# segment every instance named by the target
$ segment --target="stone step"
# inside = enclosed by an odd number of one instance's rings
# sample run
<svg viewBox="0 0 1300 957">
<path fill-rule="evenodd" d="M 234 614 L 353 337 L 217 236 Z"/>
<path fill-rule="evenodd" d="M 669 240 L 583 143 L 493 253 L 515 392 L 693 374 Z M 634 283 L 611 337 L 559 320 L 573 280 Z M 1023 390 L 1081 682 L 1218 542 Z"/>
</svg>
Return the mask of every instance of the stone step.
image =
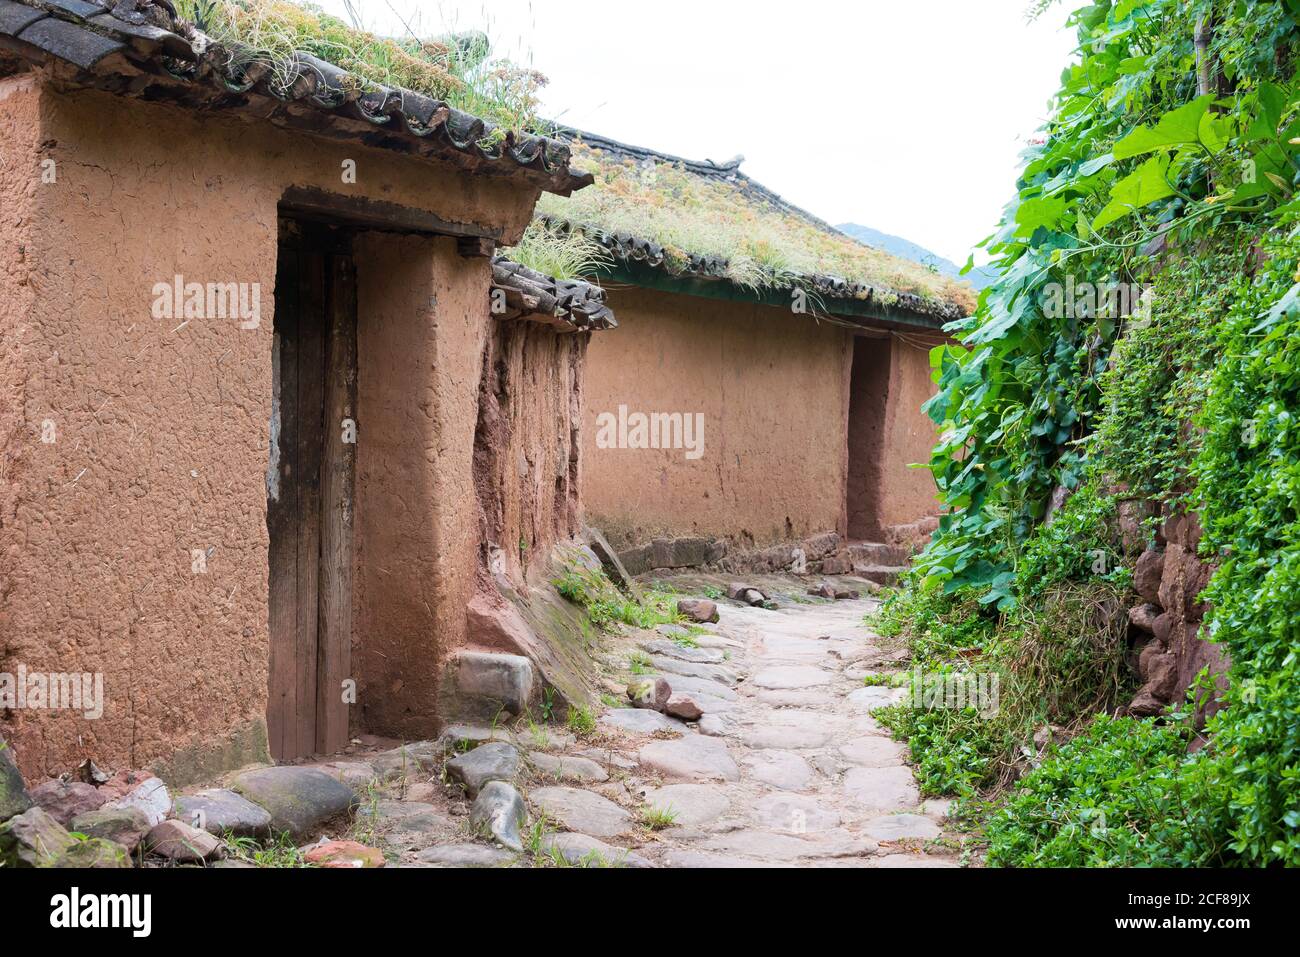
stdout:
<svg viewBox="0 0 1300 957">
<path fill-rule="evenodd" d="M 892 566 L 904 566 L 909 562 L 912 554 L 911 549 L 904 545 L 881 543 L 860 542 L 849 544 L 847 548 L 851 559 L 855 565 Z"/>
<path fill-rule="evenodd" d="M 853 574 L 865 579 L 883 586 L 891 586 L 896 584 L 906 568 L 902 566 L 855 564 L 853 568 Z"/>
</svg>

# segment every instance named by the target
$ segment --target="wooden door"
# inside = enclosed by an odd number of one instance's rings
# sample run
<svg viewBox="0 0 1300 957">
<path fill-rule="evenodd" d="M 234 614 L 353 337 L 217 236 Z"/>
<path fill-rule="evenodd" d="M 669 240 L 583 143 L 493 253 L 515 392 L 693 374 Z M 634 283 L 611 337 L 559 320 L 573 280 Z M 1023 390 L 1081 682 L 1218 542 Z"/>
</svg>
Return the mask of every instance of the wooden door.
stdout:
<svg viewBox="0 0 1300 957">
<path fill-rule="evenodd" d="M 348 711 L 343 684 L 349 678 L 352 611 L 352 538 L 355 481 L 356 299 L 355 271 L 346 234 L 317 226 L 282 220 L 275 302 L 271 460 L 267 476 L 269 549 L 269 695 L 267 721 L 271 753 L 278 761 L 340 750 L 348 741 Z"/>
</svg>

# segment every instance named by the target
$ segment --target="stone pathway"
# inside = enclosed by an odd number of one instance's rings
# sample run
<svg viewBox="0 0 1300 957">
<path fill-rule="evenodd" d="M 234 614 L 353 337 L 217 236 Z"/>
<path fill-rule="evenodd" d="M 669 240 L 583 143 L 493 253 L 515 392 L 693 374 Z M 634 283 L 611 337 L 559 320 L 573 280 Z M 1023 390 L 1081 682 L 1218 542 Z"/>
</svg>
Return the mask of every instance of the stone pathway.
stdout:
<svg viewBox="0 0 1300 957">
<path fill-rule="evenodd" d="M 221 786 L 172 797 L 155 777 L 96 786 L 54 782 L 32 792 L 38 804 L 0 829 L 19 856 L 66 857 L 64 824 L 94 837 L 81 851 L 105 859 L 96 866 L 125 866 L 137 846 L 146 863 L 250 866 L 254 854 L 234 840 L 287 833 L 301 858 L 323 867 L 581 866 L 682 867 L 958 867 L 958 844 L 943 834 L 944 801 L 921 801 L 904 751 L 869 714 L 873 709 L 902 697 L 906 690 L 864 683 L 866 675 L 896 672 L 904 663 L 862 624 L 875 600 L 808 598 L 806 580 L 761 576 L 751 601 L 719 599 L 717 623 L 689 630 L 672 625 L 611 635 L 601 661 L 607 702 L 626 701 L 629 682 L 647 707 L 604 707 L 592 727 L 565 728 L 522 721 L 511 727 L 450 726 L 438 740 L 407 744 L 362 738 L 342 754 L 309 765 L 264 768 L 232 774 Z M 687 596 L 727 589 L 726 579 L 684 575 L 665 583 Z M 828 590 L 832 594 L 865 584 L 839 579 Z"/>
<path fill-rule="evenodd" d="M 921 802 L 905 753 L 868 712 L 905 694 L 903 689 L 864 686 L 866 674 L 899 670 L 897 656 L 882 649 L 862 619 L 877 604 L 869 599 L 802 604 L 782 600 L 776 610 L 719 601 L 720 623 L 708 627 L 717 640 L 696 639 L 701 647 L 725 650 L 721 667 L 734 677 L 678 667 L 671 650 L 656 646 L 650 666 L 678 690 L 707 699 L 705 720 L 672 736 L 640 737 L 623 729 L 614 752 L 637 763 L 623 781 L 630 797 L 672 818 L 672 823 L 635 848 L 637 853 L 662 866 L 957 866 L 954 845 L 941 841 L 945 802 Z M 602 716 L 605 727 L 625 721 L 621 710 Z M 793 593 L 803 582 L 784 583 Z"/>
<path fill-rule="evenodd" d="M 360 773 L 354 782 L 361 803 L 351 837 L 383 848 L 390 866 L 865 867 L 958 867 L 957 844 L 943 837 L 944 801 L 921 801 L 902 745 L 891 740 L 868 712 L 903 695 L 903 690 L 863 684 L 865 675 L 899 670 L 898 653 L 883 649 L 862 620 L 876 601 L 809 599 L 806 580 L 765 577 L 755 583 L 776 600 L 775 608 L 719 599 L 719 622 L 693 631 L 675 625 L 613 637 L 603 659 L 608 701 L 626 699 L 627 684 L 651 682 L 645 699 L 656 700 L 654 679 L 661 678 L 704 712 L 691 722 L 647 708 L 603 707 L 593 731 L 581 734 L 523 721 L 511 728 L 452 727 L 440 739 L 322 766 L 339 778 L 350 768 L 373 766 L 380 774 L 379 786 Z M 725 580 L 694 577 L 665 582 L 687 595 L 726 586 Z"/>
</svg>

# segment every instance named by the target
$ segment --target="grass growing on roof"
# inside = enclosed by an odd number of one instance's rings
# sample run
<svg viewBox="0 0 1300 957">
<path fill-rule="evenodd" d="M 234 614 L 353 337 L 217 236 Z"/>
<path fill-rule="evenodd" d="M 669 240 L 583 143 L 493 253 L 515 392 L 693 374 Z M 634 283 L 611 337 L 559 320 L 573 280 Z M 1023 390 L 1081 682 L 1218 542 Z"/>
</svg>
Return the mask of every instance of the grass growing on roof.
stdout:
<svg viewBox="0 0 1300 957">
<path fill-rule="evenodd" d="M 682 265 L 690 255 L 725 258 L 728 277 L 737 285 L 756 290 L 792 287 L 802 275 L 825 274 L 877 287 L 884 302 L 890 293 L 911 293 L 933 300 L 959 303 L 967 313 L 974 307 L 974 291 L 919 264 L 893 257 L 775 206 L 761 198 L 746 195 L 739 186 L 690 172 L 676 163 L 638 163 L 580 143 L 573 144 L 574 167 L 595 174 L 595 184 L 568 197 L 544 195 L 538 203 L 538 212 L 570 223 L 649 239 L 664 247 L 670 262 Z"/>
<path fill-rule="evenodd" d="M 564 232 L 550 227 L 537 219 L 530 223 L 518 245 L 503 250 L 504 255 L 513 261 L 558 280 L 572 280 L 592 277 L 599 267 L 612 264 L 612 259 L 604 247 L 579 233 Z"/>
<path fill-rule="evenodd" d="M 251 60 L 267 62 L 278 76 L 285 77 L 292 54 L 302 50 L 352 73 L 363 87 L 375 84 L 402 87 L 439 99 L 474 115 L 512 130 L 541 131 L 537 114 L 537 92 L 546 81 L 540 73 L 490 58 L 490 41 L 485 33 L 470 32 L 425 38 L 378 36 L 310 4 L 281 0 L 175 0 L 176 13 L 219 41 L 241 43 L 258 51 Z"/>
</svg>

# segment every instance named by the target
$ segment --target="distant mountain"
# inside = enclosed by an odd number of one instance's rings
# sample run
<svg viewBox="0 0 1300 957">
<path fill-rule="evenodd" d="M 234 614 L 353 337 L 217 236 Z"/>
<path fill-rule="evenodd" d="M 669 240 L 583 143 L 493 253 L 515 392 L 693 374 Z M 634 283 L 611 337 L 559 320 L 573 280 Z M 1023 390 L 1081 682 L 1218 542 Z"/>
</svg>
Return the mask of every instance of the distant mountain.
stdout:
<svg viewBox="0 0 1300 957">
<path fill-rule="evenodd" d="M 901 237 L 885 233 L 867 226 L 851 223 L 842 223 L 835 228 L 861 242 L 885 251 L 893 255 L 935 268 L 943 275 L 967 281 L 977 290 L 981 290 L 996 278 L 997 272 L 989 267 L 977 267 L 965 276 L 960 276 L 960 266 L 919 245 Z"/>
</svg>

